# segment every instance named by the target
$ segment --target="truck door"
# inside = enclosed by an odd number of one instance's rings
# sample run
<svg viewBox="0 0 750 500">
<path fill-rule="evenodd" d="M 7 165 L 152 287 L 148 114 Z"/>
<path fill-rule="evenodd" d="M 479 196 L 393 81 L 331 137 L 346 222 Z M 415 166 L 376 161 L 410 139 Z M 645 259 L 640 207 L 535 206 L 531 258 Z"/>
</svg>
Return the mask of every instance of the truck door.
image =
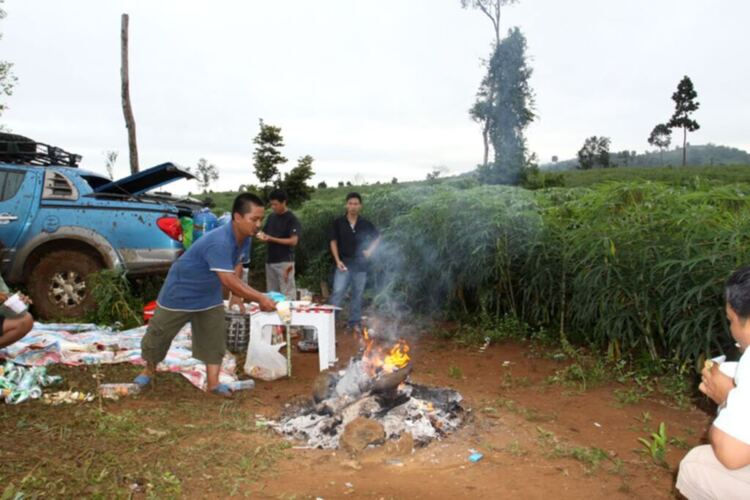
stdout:
<svg viewBox="0 0 750 500">
<path fill-rule="evenodd" d="M 0 166 L 0 250 L 9 250 L 13 248 L 29 222 L 35 196 L 35 177 L 32 173 L 22 169 L 17 169 L 7 166 Z"/>
</svg>

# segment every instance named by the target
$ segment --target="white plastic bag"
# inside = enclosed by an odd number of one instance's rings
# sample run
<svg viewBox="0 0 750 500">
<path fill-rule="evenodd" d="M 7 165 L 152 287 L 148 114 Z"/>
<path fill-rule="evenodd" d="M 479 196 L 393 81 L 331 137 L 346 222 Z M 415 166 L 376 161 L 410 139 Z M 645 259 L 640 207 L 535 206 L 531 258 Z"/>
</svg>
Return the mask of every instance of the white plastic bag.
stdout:
<svg viewBox="0 0 750 500">
<path fill-rule="evenodd" d="M 287 374 L 287 361 L 285 357 L 277 351 L 287 343 L 281 343 L 273 345 L 261 342 L 254 343 L 250 342 L 248 352 L 244 368 L 245 373 L 254 378 L 268 381 L 275 380 L 284 376 Z"/>
</svg>

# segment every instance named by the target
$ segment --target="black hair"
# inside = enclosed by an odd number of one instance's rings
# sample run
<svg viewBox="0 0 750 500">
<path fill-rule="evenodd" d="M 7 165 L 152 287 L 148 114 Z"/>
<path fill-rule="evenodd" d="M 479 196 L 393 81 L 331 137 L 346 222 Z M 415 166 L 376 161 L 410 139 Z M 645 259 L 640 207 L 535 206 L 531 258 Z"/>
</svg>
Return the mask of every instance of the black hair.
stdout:
<svg viewBox="0 0 750 500">
<path fill-rule="evenodd" d="M 281 203 L 287 202 L 288 198 L 286 192 L 283 190 L 279 189 L 275 189 L 269 194 L 268 198 L 269 202 L 273 200 L 277 201 Z"/>
<path fill-rule="evenodd" d="M 725 295 L 726 301 L 740 318 L 744 321 L 750 317 L 750 266 L 745 266 L 734 271 L 728 279 L 725 285 Z"/>
<path fill-rule="evenodd" d="M 362 203 L 362 199 L 361 195 L 357 192 L 351 192 L 347 194 L 346 199 L 347 203 L 350 199 L 354 198 L 358 199 L 360 203 Z"/>
<path fill-rule="evenodd" d="M 250 193 L 242 193 L 237 196 L 234 200 L 232 208 L 232 216 L 236 213 L 240 214 L 241 216 L 246 214 L 251 211 L 251 204 L 263 208 L 264 206 L 262 201 L 257 195 Z"/>
</svg>

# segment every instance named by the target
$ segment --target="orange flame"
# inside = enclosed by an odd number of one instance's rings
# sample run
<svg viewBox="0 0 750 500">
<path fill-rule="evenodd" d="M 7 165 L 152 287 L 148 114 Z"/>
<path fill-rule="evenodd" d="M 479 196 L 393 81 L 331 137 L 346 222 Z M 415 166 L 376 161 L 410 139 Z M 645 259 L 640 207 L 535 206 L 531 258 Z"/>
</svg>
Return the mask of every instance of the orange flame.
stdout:
<svg viewBox="0 0 750 500">
<path fill-rule="evenodd" d="M 405 367 L 408 363 L 411 357 L 408 355 L 409 349 L 408 345 L 402 338 L 397 344 L 392 347 L 389 354 L 385 359 L 383 365 L 383 370 L 389 373 L 396 371 L 396 370 Z"/>
<path fill-rule="evenodd" d="M 370 376 L 376 376 L 379 372 L 383 371 L 387 373 L 391 373 L 406 366 L 410 362 L 409 347 L 405 340 L 401 339 L 387 352 L 381 347 L 376 345 L 373 338 L 369 334 L 365 327 L 363 330 L 363 338 L 365 345 L 364 353 L 362 357 L 365 366 Z"/>
</svg>

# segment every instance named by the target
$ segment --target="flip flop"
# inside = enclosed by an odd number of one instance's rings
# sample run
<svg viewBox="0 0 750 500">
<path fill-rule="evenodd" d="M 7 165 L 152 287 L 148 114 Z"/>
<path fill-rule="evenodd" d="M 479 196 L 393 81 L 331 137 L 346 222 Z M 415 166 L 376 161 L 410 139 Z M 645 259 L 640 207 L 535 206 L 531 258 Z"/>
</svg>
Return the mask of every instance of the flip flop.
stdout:
<svg viewBox="0 0 750 500">
<path fill-rule="evenodd" d="M 137 385 L 142 389 L 143 389 L 150 385 L 152 381 L 152 377 L 142 374 L 140 374 L 132 381 Z"/>
<path fill-rule="evenodd" d="M 229 399 L 233 398 L 233 392 L 230 387 L 226 384 L 221 383 L 209 391 L 211 394 L 221 396 Z"/>
</svg>

